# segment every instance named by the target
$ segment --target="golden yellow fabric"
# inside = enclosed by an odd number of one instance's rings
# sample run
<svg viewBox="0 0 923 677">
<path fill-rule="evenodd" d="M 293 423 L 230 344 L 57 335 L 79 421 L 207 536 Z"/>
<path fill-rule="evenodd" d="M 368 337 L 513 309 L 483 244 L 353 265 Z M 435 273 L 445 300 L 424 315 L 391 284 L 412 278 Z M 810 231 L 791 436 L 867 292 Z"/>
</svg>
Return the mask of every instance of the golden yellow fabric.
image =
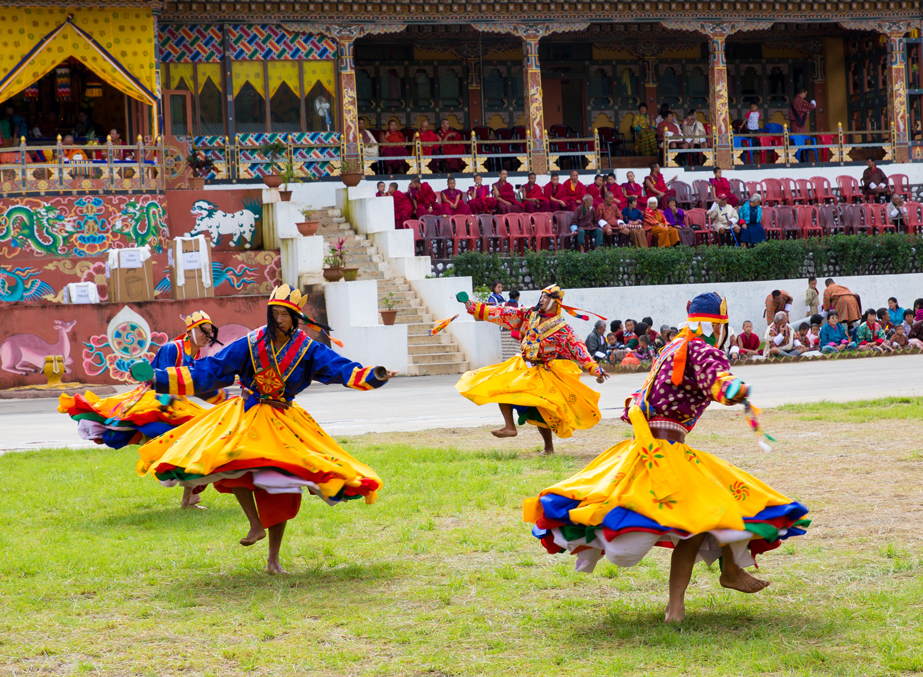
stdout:
<svg viewBox="0 0 923 677">
<path fill-rule="evenodd" d="M 335 95 L 336 91 L 336 80 L 335 61 L 331 60 L 315 60 L 303 62 L 304 95 L 306 96 L 318 81 L 324 86 L 331 95 Z M 335 102 L 331 101 L 332 106 Z"/>
<path fill-rule="evenodd" d="M 562 438 L 571 436 L 575 430 L 589 429 L 600 421 L 598 403 L 600 394 L 579 381 L 582 371 L 576 363 L 568 360 L 553 360 L 547 363 L 547 368 L 540 366 L 529 367 L 521 356 L 517 355 L 502 363 L 465 373 L 455 387 L 464 396 L 476 404 L 503 403 L 537 409 L 550 429 Z"/>
<path fill-rule="evenodd" d="M 632 510 L 665 526 L 696 534 L 715 529 L 744 530 L 743 517 L 752 517 L 768 506 L 787 505 L 794 502 L 746 472 L 717 457 L 684 444 L 655 439 L 643 415 L 636 406 L 629 413 L 634 430 L 634 438 L 617 444 L 604 452 L 579 473 L 541 492 L 540 496 L 555 494 L 582 501 L 568 515 L 575 524 L 598 526 L 611 510 L 620 507 Z M 526 522 L 534 523 L 542 513 L 537 497 L 525 501 L 523 515 Z"/>
<path fill-rule="evenodd" d="M 194 64 L 190 63 L 171 63 L 169 69 L 169 80 L 167 89 L 178 90 L 193 91 L 194 87 L 194 81 L 193 74 Z"/>
<path fill-rule="evenodd" d="M 69 57 L 76 58 L 109 84 L 128 95 L 149 104 L 154 103 L 157 93 L 155 59 L 154 20 L 150 9 L 140 8 L 12 7 L 6 10 L 0 29 L 0 74 L 5 75 L 16 69 L 16 75 L 5 82 L 0 92 L 0 101 L 10 98 L 41 78 Z M 23 64 L 23 59 L 44 37 L 64 24 L 69 14 L 73 15 L 73 23 L 92 37 L 118 64 L 113 64 L 90 42 L 68 25 Z M 136 78 L 155 98 L 148 95 L 120 70 L 119 65 Z"/>
<path fill-rule="evenodd" d="M 222 83 L 222 64 L 196 64 L 197 72 L 198 93 L 201 93 L 207 81 L 211 79 L 214 85 L 221 91 L 223 90 Z"/>
<path fill-rule="evenodd" d="M 268 63 L 269 97 L 274 96 L 280 86 L 285 82 L 295 95 L 299 97 L 299 72 L 298 68 L 299 64 L 297 61 L 273 61 Z"/>
<path fill-rule="evenodd" d="M 169 406 L 163 407 L 156 399 L 156 393 L 152 390 L 145 393 L 129 412 L 129 416 L 139 416 L 152 411 L 160 411 L 164 422 L 175 424 L 189 417 L 197 417 L 206 411 L 203 407 L 183 397 L 176 397 Z M 92 391 L 87 391 L 84 395 L 85 400 L 90 403 L 95 412 L 101 416 L 108 418 L 117 406 L 134 394 L 132 391 L 102 399 Z M 59 398 L 59 412 L 66 413 L 74 404 L 74 398 L 63 393 Z"/>
<path fill-rule="evenodd" d="M 146 444 L 139 449 L 140 457 L 137 467 L 139 475 L 153 474 L 157 467 L 163 463 L 179 467 L 192 474 L 207 475 L 234 460 L 264 459 L 301 467 L 310 472 L 331 473 L 337 476 L 324 483 L 317 483 L 326 498 L 334 497 L 344 485 L 358 488 L 363 478 L 374 479 L 381 488 L 382 482 L 374 471 L 348 454 L 320 426 L 307 411 L 296 404 L 284 411 L 267 405 L 256 405 L 245 411 L 243 398 L 232 398 L 225 403 L 213 408 L 203 416 L 178 428 L 171 433 Z M 377 490 L 366 497 L 366 503 L 373 503 L 377 497 Z"/>
<path fill-rule="evenodd" d="M 265 92 L 264 61 L 235 61 L 232 65 L 233 94 L 236 98 L 243 86 L 249 82 L 261 96 L 265 97 Z"/>
</svg>

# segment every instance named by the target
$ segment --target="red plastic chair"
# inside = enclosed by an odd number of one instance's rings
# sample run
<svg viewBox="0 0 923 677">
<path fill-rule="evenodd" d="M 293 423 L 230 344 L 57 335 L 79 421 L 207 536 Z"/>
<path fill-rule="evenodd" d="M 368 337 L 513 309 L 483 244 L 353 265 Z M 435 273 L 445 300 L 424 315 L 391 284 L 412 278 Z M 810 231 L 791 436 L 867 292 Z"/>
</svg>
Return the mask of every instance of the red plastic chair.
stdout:
<svg viewBox="0 0 923 677">
<path fill-rule="evenodd" d="M 844 230 L 843 226 L 838 223 L 838 210 L 836 206 L 832 205 L 822 205 L 817 205 L 817 220 L 818 226 L 822 228 L 825 236 L 829 236 L 834 234 L 839 230 Z"/>
<path fill-rule="evenodd" d="M 807 205 L 805 206 L 795 206 L 797 217 L 797 223 L 803 237 L 807 239 L 815 234 L 819 237 L 823 237 L 824 233 L 824 229 L 820 224 L 817 206 Z"/>
<path fill-rule="evenodd" d="M 453 256 L 457 256 L 461 251 L 460 245 L 464 242 L 466 251 L 473 251 L 477 249 L 480 238 L 475 225 L 473 216 L 467 215 L 454 215 L 449 218 L 454 231 L 453 250 Z"/>
<path fill-rule="evenodd" d="M 837 225 L 837 230 L 841 230 L 842 234 L 848 235 L 855 234 L 858 223 L 858 217 L 854 210 L 850 208 L 851 206 L 844 203 L 836 205 Z"/>
<path fill-rule="evenodd" d="M 782 231 L 777 225 L 777 211 L 775 207 L 762 207 L 761 223 L 765 231 L 767 240 L 771 239 L 782 240 Z"/>
<path fill-rule="evenodd" d="M 454 235 L 450 233 L 443 234 L 442 229 L 442 225 L 443 218 L 435 215 L 425 215 L 419 219 L 423 228 L 424 248 L 424 253 L 432 258 L 449 258 L 448 251 L 449 243 L 453 241 Z M 451 229 L 450 223 L 446 220 L 446 231 Z M 437 257 L 436 254 L 437 250 L 442 255 Z"/>
<path fill-rule="evenodd" d="M 798 224 L 798 216 L 794 207 L 788 206 L 783 206 L 776 209 L 776 226 L 780 231 L 780 239 L 796 239 L 802 237 L 803 233 Z"/>
<path fill-rule="evenodd" d="M 554 227 L 552 214 L 544 212 L 530 214 L 535 241 L 535 248 L 537 252 L 546 249 L 546 244 L 551 244 L 547 248 L 557 252 L 557 235 Z"/>
<path fill-rule="evenodd" d="M 908 234 L 915 234 L 923 231 L 923 204 L 917 202 L 909 201 L 904 203 L 904 205 L 908 212 L 906 222 L 907 230 Z"/>
<path fill-rule="evenodd" d="M 861 234 L 872 235 L 876 233 L 876 227 L 872 220 L 871 216 L 863 203 L 858 205 L 847 205 L 847 211 L 851 214 L 853 223 L 853 234 Z"/>
<path fill-rule="evenodd" d="M 818 145 L 835 145 L 837 142 L 837 137 L 833 135 L 816 135 Z M 830 149 L 826 148 L 818 149 L 820 162 L 828 162 L 830 155 Z"/>
<path fill-rule="evenodd" d="M 875 230 L 878 234 L 882 234 L 886 232 L 897 232 L 896 225 L 890 223 L 887 216 L 886 205 L 875 203 L 864 205 L 868 218 L 868 222 Z"/>
<path fill-rule="evenodd" d="M 861 190 L 861 186 L 855 178 L 850 176 L 842 175 L 836 177 L 836 181 L 839 188 L 841 198 L 847 203 L 860 203 L 864 201 L 864 196 Z"/>
<path fill-rule="evenodd" d="M 800 195 L 793 179 L 784 177 L 779 180 L 782 190 L 784 204 L 790 206 L 794 206 L 797 201 L 801 201 Z"/>
<path fill-rule="evenodd" d="M 425 255 L 424 247 L 425 247 L 422 228 L 421 228 L 419 220 L 413 219 L 409 220 L 405 220 L 399 229 L 411 229 L 414 234 L 414 243 L 416 255 Z"/>
<path fill-rule="evenodd" d="M 910 189 L 909 179 L 906 175 L 900 174 L 893 174 L 888 179 L 892 194 L 893 196 L 895 194 L 901 196 L 905 203 L 911 201 L 912 196 Z"/>
<path fill-rule="evenodd" d="M 509 242 L 508 248 L 511 255 L 517 251 L 524 255 L 526 250 L 529 249 L 533 236 L 530 215 L 526 214 L 506 214 L 501 216 L 501 224 L 505 223 L 508 232 Z"/>
<path fill-rule="evenodd" d="M 809 179 L 795 179 L 795 201 L 799 201 L 806 205 L 816 204 L 817 201 L 814 196 L 813 191 L 813 185 Z"/>
<path fill-rule="evenodd" d="M 758 194 L 762 197 L 764 197 L 762 190 L 761 183 L 757 181 L 747 181 L 743 183 L 745 183 L 747 190 L 748 200 L 755 195 Z"/>
<path fill-rule="evenodd" d="M 569 211 L 558 211 L 553 213 L 552 217 L 559 240 L 558 247 L 562 249 L 576 249 L 576 233 L 572 233 L 570 229 L 574 219 L 574 213 Z"/>
<path fill-rule="evenodd" d="M 690 185 L 682 181 L 676 181 L 669 182 L 667 187 L 674 190 L 676 194 L 677 205 L 684 210 L 693 208 L 697 201 L 697 196 Z"/>
<path fill-rule="evenodd" d="M 496 217 L 485 214 L 479 214 L 476 219 L 476 226 L 481 239 L 481 251 L 487 253 L 492 253 L 492 245 L 496 245 L 496 251 L 501 253 L 503 249 L 501 239 L 497 232 Z"/>
<path fill-rule="evenodd" d="M 707 209 L 709 205 L 709 201 L 711 197 L 711 184 L 706 180 L 700 180 L 702 179 L 693 181 L 692 187 L 695 197 L 696 203 L 696 208 L 703 209 Z"/>
<path fill-rule="evenodd" d="M 696 208 L 685 212 L 687 225 L 694 229 L 695 242 L 696 246 L 700 244 L 713 245 L 717 243 L 717 234 L 713 229 L 709 228 L 707 220 L 707 211 L 704 209 Z"/>
<path fill-rule="evenodd" d="M 834 204 L 838 204 L 839 200 L 837 196 L 833 193 L 829 180 L 824 177 L 811 177 L 810 180 L 814 189 L 813 191 L 815 200 L 818 204 L 824 204 L 828 201 Z"/>
<path fill-rule="evenodd" d="M 762 181 L 762 188 L 763 206 L 781 206 L 784 202 L 783 190 L 781 181 L 778 179 L 767 178 Z"/>
<path fill-rule="evenodd" d="M 747 186 L 742 180 L 730 177 L 729 182 L 732 190 L 739 200 L 739 204 L 741 204 L 745 201 L 749 200 L 750 195 L 749 195 Z"/>
</svg>

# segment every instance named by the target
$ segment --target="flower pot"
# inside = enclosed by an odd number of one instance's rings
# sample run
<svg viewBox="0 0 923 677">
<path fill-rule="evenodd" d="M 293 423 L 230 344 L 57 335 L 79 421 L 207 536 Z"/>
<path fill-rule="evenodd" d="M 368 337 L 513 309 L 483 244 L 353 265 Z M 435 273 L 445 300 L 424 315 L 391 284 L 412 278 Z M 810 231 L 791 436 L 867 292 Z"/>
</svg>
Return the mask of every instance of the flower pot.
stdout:
<svg viewBox="0 0 923 677">
<path fill-rule="evenodd" d="M 279 190 L 280 197 L 280 201 L 285 202 L 291 201 L 292 191 L 287 191 Z"/>
<path fill-rule="evenodd" d="M 283 182 L 283 177 L 278 174 L 269 174 L 262 177 L 263 182 L 267 187 L 272 188 L 278 188 Z"/>
<path fill-rule="evenodd" d="M 326 281 L 331 282 L 339 281 L 343 276 L 343 268 L 339 267 L 332 267 L 330 268 L 324 268 L 323 275 Z"/>
<path fill-rule="evenodd" d="M 387 326 L 394 325 L 398 311 L 396 310 L 381 310 L 380 312 L 383 324 Z"/>
<path fill-rule="evenodd" d="M 354 187 L 358 185 L 363 178 L 363 174 L 358 172 L 350 172 L 346 173 L 341 173 L 340 176 L 342 182 L 348 187 Z"/>
<path fill-rule="evenodd" d="M 199 191 L 204 190 L 205 179 L 201 177 L 190 177 L 188 181 L 189 189 L 192 190 Z"/>
<path fill-rule="evenodd" d="M 309 237 L 315 235 L 320 225 L 318 221 L 308 221 L 306 222 L 300 222 L 296 223 L 299 232 L 302 236 Z"/>
<path fill-rule="evenodd" d="M 343 271 L 344 281 L 356 281 L 357 279 L 359 268 L 344 268 Z"/>
</svg>

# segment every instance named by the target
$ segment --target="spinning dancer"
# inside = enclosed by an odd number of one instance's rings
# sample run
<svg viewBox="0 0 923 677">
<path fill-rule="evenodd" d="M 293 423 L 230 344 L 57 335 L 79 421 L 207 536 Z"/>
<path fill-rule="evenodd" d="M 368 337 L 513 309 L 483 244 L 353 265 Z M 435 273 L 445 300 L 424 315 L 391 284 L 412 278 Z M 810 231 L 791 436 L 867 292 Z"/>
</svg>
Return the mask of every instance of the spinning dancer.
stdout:
<svg viewBox="0 0 923 677">
<path fill-rule="evenodd" d="M 712 455 L 686 446 L 685 437 L 712 400 L 728 405 L 743 402 L 753 428 L 760 429 L 746 399 L 750 388 L 730 374 L 728 362 L 722 350 L 727 334 L 727 305 L 716 293 L 700 294 L 688 306 L 688 320 L 680 334 L 661 351 L 642 389 L 627 400 L 623 419 L 631 422 L 635 436 L 606 450 L 581 472 L 525 501 L 524 520 L 535 523 L 533 533 L 551 554 L 568 551 L 577 556 L 576 570 L 590 572 L 603 555 L 618 566 L 635 566 L 655 544 L 673 549 L 666 622 L 679 622 L 685 617 L 684 595 L 698 557 L 710 564 L 721 557 L 720 585 L 747 593 L 758 592 L 770 584 L 746 573 L 742 568 L 755 565 L 755 555 L 778 547 L 781 540 L 805 533 L 807 508 L 777 492 L 749 474 Z"/>
<path fill-rule="evenodd" d="M 563 438 L 570 437 L 575 429 L 587 430 L 599 422 L 600 414 L 598 407 L 599 394 L 580 382 L 581 367 L 596 375 L 598 384 L 610 377 L 596 362 L 562 316 L 562 310 L 579 317 L 575 309 L 561 305 L 564 293 L 558 286 L 551 286 L 543 290 L 539 301 L 534 308 L 516 308 L 471 302 L 464 291 L 456 296 L 476 320 L 488 321 L 521 333 L 522 353 L 500 364 L 464 373 L 456 387 L 461 394 L 476 404 L 498 403 L 506 425 L 491 432 L 499 439 L 518 435 L 513 416 L 514 408 L 519 414 L 519 424 L 526 422 L 537 426 L 544 442 L 544 454 L 554 454 L 552 432 Z"/>
<path fill-rule="evenodd" d="M 165 434 L 205 413 L 205 409 L 182 396 L 156 395 L 147 383 L 123 394 L 103 399 L 89 391 L 82 395 L 71 396 L 64 394 L 60 395 L 58 411 L 69 415 L 78 422 L 78 432 L 82 438 L 117 449 Z M 198 357 L 202 348 L 217 344 L 222 345 L 218 339 L 218 330 L 205 312 L 197 311 L 185 318 L 186 333 L 158 350 L 151 365 L 155 368 L 190 367 Z M 213 405 L 223 402 L 229 397 L 223 388 L 197 394 L 198 398 Z M 199 507 L 200 497 L 187 487 L 184 491 L 181 504 L 182 508 Z"/>
<path fill-rule="evenodd" d="M 297 325 L 303 319 L 309 327 L 328 330 L 300 313 L 306 300 L 299 291 L 284 284 L 274 289 L 267 306 L 267 325 L 230 344 L 217 355 L 196 362 L 192 366 L 152 370 L 145 361 L 132 366 L 135 379 L 152 381 L 155 391 L 177 395 L 212 390 L 240 378 L 245 396 L 232 399 L 201 417 L 140 448 L 139 475 L 152 474 L 166 486 L 177 485 L 200 487 L 212 483 L 219 492 L 235 494 L 251 526 L 241 545 L 250 546 L 269 535 L 268 574 L 286 573 L 277 559 L 287 522 L 298 514 L 304 487 L 331 505 L 364 496 L 366 503 L 373 503 L 382 484 L 376 473 L 343 450 L 293 398 L 315 379 L 325 383 L 338 383 L 362 391 L 378 388 L 396 373 L 380 367 L 362 367 L 310 338 Z"/>
</svg>

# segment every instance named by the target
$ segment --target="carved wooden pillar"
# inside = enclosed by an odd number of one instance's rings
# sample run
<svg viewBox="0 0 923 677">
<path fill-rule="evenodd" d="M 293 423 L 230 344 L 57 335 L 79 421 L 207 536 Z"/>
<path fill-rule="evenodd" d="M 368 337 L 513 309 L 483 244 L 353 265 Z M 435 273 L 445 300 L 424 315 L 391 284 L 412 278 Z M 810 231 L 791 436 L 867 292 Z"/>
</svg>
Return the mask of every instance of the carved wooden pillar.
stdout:
<svg viewBox="0 0 923 677">
<path fill-rule="evenodd" d="M 539 175 L 548 173 L 546 138 L 544 124 L 541 73 L 539 61 L 539 42 L 542 37 L 557 32 L 584 30 L 589 23 L 568 23 L 561 24 L 526 25 L 520 24 L 473 24 L 473 27 L 482 32 L 499 33 L 510 33 L 523 39 L 524 61 L 524 103 L 527 120 L 527 133 L 531 148 L 531 170 Z"/>
<path fill-rule="evenodd" d="M 468 107 L 469 121 L 468 126 L 472 128 L 482 124 L 483 116 L 483 111 L 481 81 L 480 62 L 480 58 L 466 58 L 467 72 Z"/>
<path fill-rule="evenodd" d="M 909 162 L 909 127 L 906 86 L 906 57 L 904 35 L 918 26 L 912 21 L 880 21 L 863 21 L 839 22 L 844 28 L 856 30 L 875 31 L 887 37 L 888 61 L 887 77 L 888 81 L 888 107 L 889 121 L 893 125 L 894 135 L 892 142 L 894 150 L 893 162 Z"/>
<path fill-rule="evenodd" d="M 656 61 L 655 57 L 651 56 L 643 58 L 644 80 L 644 95 L 643 102 L 647 104 L 649 114 L 656 116 L 659 107 L 657 101 Z"/>
<path fill-rule="evenodd" d="M 154 142 L 161 135 L 164 128 L 163 121 L 163 111 L 160 54 L 159 41 L 159 20 L 161 12 L 161 8 L 158 4 L 152 11 L 154 46 L 155 89 L 154 93 L 157 100 L 152 113 L 153 126 L 152 135 Z M 188 120 L 190 136 L 194 136 L 195 120 Z"/>
</svg>

